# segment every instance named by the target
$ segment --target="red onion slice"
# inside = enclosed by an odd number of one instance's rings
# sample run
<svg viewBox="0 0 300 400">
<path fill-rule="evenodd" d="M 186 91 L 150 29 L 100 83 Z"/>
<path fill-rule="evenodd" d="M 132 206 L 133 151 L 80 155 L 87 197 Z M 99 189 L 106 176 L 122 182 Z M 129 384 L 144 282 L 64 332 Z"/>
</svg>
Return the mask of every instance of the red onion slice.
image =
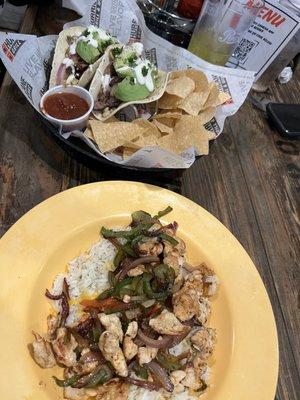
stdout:
<svg viewBox="0 0 300 400">
<path fill-rule="evenodd" d="M 134 385 L 150 390 L 155 390 L 157 391 L 161 389 L 161 386 L 153 382 L 148 381 L 144 380 L 137 379 L 129 377 L 128 378 L 127 376 L 126 381 Z"/>
<path fill-rule="evenodd" d="M 169 336 L 165 336 L 161 339 L 153 339 L 144 334 L 141 330 L 138 330 L 137 337 L 139 339 L 147 346 L 154 348 L 159 348 L 157 349 L 164 348 L 169 347 L 169 346 L 173 341 L 173 337 Z"/>
<path fill-rule="evenodd" d="M 152 376 L 155 381 L 159 382 L 164 389 L 169 392 L 173 392 L 174 388 L 174 386 L 170 379 L 168 374 L 166 370 L 160 366 L 157 362 L 153 361 L 143 365 L 150 371 L 150 372 Z"/>
<path fill-rule="evenodd" d="M 66 72 L 66 65 L 62 63 L 61 63 L 58 68 L 56 76 L 56 85 L 62 85 L 64 82 L 64 80 Z"/>
<path fill-rule="evenodd" d="M 154 262 L 158 262 L 160 261 L 159 257 L 155 256 L 144 256 L 146 257 L 141 257 L 137 259 L 131 263 L 127 266 L 123 268 L 117 277 L 117 280 L 120 281 L 125 277 L 130 270 L 141 264 Z"/>
</svg>

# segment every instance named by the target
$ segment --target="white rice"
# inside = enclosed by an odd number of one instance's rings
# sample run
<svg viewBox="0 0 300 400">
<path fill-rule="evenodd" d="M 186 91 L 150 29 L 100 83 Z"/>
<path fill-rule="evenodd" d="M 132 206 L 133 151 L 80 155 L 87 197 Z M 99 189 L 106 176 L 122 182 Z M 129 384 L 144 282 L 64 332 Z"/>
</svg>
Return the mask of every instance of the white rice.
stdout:
<svg viewBox="0 0 300 400">
<path fill-rule="evenodd" d="M 108 287 L 108 271 L 114 270 L 113 260 L 115 256 L 116 252 L 115 248 L 111 242 L 105 239 L 102 239 L 91 247 L 90 251 L 83 254 L 68 263 L 67 282 L 69 286 L 70 298 L 75 299 L 84 295 L 97 295 Z"/>
<path fill-rule="evenodd" d="M 80 255 L 68 263 L 66 273 L 57 275 L 54 280 L 52 290 L 52 294 L 61 294 L 63 283 L 63 279 L 66 278 L 69 287 L 70 301 L 70 311 L 66 323 L 67 326 L 73 326 L 80 318 L 82 314 L 82 310 L 80 304 L 82 297 L 95 297 L 109 286 L 108 279 L 108 272 L 114 270 L 113 260 L 116 254 L 116 248 L 106 239 L 102 239 L 96 243 L 86 252 Z M 60 309 L 60 301 L 53 301 L 53 306 L 57 313 Z"/>
</svg>

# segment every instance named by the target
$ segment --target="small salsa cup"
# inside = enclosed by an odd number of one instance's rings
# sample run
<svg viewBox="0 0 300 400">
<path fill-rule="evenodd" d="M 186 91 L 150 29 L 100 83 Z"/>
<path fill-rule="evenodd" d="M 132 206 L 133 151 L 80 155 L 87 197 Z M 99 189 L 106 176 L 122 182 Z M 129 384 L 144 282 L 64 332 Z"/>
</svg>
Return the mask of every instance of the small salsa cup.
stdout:
<svg viewBox="0 0 300 400">
<path fill-rule="evenodd" d="M 40 108 L 44 116 L 53 124 L 61 128 L 63 132 L 70 132 L 74 130 L 80 130 L 84 129 L 87 125 L 88 119 L 92 111 L 94 106 L 94 102 L 93 98 L 89 92 L 85 88 L 78 86 L 66 86 L 60 85 L 52 88 L 45 92 L 40 101 Z M 66 120 L 58 119 L 50 115 L 45 111 L 44 104 L 46 98 L 51 95 L 56 93 L 71 93 L 76 95 L 80 97 L 86 101 L 89 107 L 88 111 L 83 115 L 75 119 Z"/>
</svg>

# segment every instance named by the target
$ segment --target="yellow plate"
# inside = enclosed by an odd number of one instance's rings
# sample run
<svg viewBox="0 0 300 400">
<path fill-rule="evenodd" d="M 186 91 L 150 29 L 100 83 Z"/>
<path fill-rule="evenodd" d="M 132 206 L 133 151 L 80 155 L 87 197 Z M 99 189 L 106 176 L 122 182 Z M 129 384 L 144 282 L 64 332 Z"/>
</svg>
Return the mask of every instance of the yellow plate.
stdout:
<svg viewBox="0 0 300 400">
<path fill-rule="evenodd" d="M 213 304 L 210 325 L 217 329 L 218 341 L 212 363 L 212 386 L 200 399 L 207 400 L 274 400 L 278 370 L 278 349 L 276 328 L 270 302 L 258 272 L 246 252 L 235 238 L 219 221 L 198 205 L 179 195 L 158 187 L 132 182 L 118 182 L 114 181 L 85 185 L 60 193 L 35 207 L 17 222 L 0 240 L 0 344 L 1 348 L 0 379 L 0 398 L 4 400 L 57 400 L 62 398 L 61 390 L 56 387 L 51 377 L 56 370 L 42 370 L 31 359 L 26 345 L 32 340 L 31 329 L 45 333 L 47 313 L 49 306 L 44 296 L 45 287 L 50 287 L 55 274 L 64 269 L 67 261 L 77 256 L 99 238 L 99 230 L 102 225 L 109 226 L 127 224 L 132 211 L 143 209 L 153 214 L 169 205 L 175 210 L 163 218 L 164 222 L 175 220 L 179 223 L 179 235 L 186 241 L 188 261 L 196 264 L 204 261 L 216 271 L 221 283 L 219 292 Z"/>
</svg>

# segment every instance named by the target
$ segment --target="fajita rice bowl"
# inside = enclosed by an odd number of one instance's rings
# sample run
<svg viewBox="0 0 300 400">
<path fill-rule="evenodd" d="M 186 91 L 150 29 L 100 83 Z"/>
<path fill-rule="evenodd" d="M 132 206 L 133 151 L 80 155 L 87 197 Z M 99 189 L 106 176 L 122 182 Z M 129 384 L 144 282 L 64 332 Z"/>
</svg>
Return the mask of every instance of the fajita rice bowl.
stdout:
<svg viewBox="0 0 300 400">
<path fill-rule="evenodd" d="M 155 399 L 197 399 L 209 386 L 210 369 L 208 365 L 216 343 L 216 331 L 208 326 L 212 305 L 211 301 L 217 290 L 218 280 L 213 270 L 203 264 L 192 266 L 185 261 L 186 245 L 177 235 L 178 225 L 175 221 L 167 226 L 162 224 L 159 219 L 173 210 L 168 207 L 154 216 L 142 211 L 133 212 L 130 226 L 121 230 L 101 229 L 102 238 L 87 251 L 68 264 L 66 272 L 60 274 L 55 278 L 51 291 L 46 290 L 45 295 L 50 300 L 52 310 L 47 319 L 47 333 L 43 336 L 33 332 L 35 338 L 31 346 L 31 352 L 36 363 L 42 368 L 51 368 L 57 365 L 62 368 L 62 377 L 53 377 L 55 383 L 63 389 L 64 398 L 74 400 L 121 398 L 132 400 Z"/>
</svg>

